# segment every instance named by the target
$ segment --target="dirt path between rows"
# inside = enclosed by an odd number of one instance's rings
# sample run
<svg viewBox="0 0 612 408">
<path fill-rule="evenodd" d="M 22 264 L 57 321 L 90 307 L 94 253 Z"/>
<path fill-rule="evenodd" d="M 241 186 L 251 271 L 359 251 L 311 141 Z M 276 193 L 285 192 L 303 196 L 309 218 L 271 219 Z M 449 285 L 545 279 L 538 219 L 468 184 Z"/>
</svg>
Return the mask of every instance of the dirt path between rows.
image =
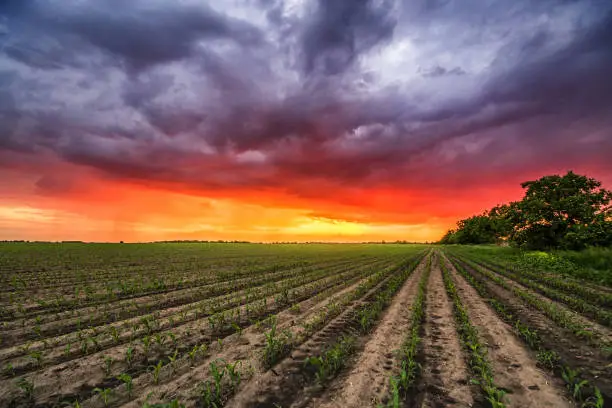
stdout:
<svg viewBox="0 0 612 408">
<path fill-rule="evenodd" d="M 549 303 L 555 306 L 559 310 L 571 316 L 576 321 L 590 330 L 594 336 L 601 345 L 605 345 L 612 344 L 612 329 L 604 326 L 570 309 L 562 303 L 545 296 L 539 293 L 535 290 L 502 275 L 488 268 L 483 268 L 498 277 L 511 287 L 517 288 L 521 290 L 529 293 L 540 301 Z"/>
<path fill-rule="evenodd" d="M 452 304 L 445 290 L 438 258 L 436 256 L 427 288 L 423 345 L 425 360 L 423 366 L 421 384 L 423 391 L 422 401 L 419 406 L 425 408 L 460 407 L 471 407 L 474 403 L 474 393 L 479 391 L 469 383 L 470 375 L 454 321 Z"/>
<path fill-rule="evenodd" d="M 265 407 L 284 406 L 306 406 L 318 393 L 319 388 L 313 385 L 303 371 L 304 363 L 308 356 L 317 355 L 342 334 L 355 332 L 354 321 L 355 309 L 367 299 L 373 298 L 391 277 L 391 275 L 367 292 L 360 300 L 351 302 L 342 313 L 332 320 L 293 351 L 290 356 L 276 365 L 273 370 L 269 370 L 256 377 L 228 403 L 226 407 L 243 408 Z M 359 343 L 356 347 L 358 351 L 361 347 Z M 409 278 L 417 271 L 413 271 Z"/>
<path fill-rule="evenodd" d="M 511 292 L 476 272 L 470 272 L 485 285 L 492 295 L 503 303 L 526 324 L 530 327 L 537 330 L 544 346 L 548 349 L 553 350 L 560 355 L 563 361 L 574 369 L 578 369 L 584 377 L 600 388 L 604 395 L 612 395 L 612 366 L 610 362 L 610 357 L 605 355 L 599 348 L 575 336 L 571 330 L 560 327 L 543 313 L 538 310 L 529 307 Z"/>
<path fill-rule="evenodd" d="M 467 309 L 472 323 L 476 327 L 488 349 L 488 357 L 494 373 L 494 381 L 497 386 L 507 391 L 507 407 L 531 407 L 535 408 L 562 407 L 568 407 L 572 406 L 565 396 L 565 391 L 556 385 L 555 381 L 537 367 L 535 358 L 520 342 L 514 335 L 510 328 L 495 314 L 478 294 L 454 269 L 450 262 L 446 261 L 462 301 Z"/>
<path fill-rule="evenodd" d="M 254 325 L 243 330 L 242 336 L 233 335 L 225 338 L 223 350 L 211 350 L 211 355 L 196 367 L 169 382 L 159 386 L 150 385 L 149 387 L 139 391 L 139 397 L 122 406 L 133 408 L 142 406 L 147 395 L 153 390 L 157 396 L 164 395 L 177 398 L 191 406 L 194 386 L 209 377 L 209 362 L 219 359 L 229 362 L 240 360 L 243 368 L 250 368 L 254 370 L 248 377 L 253 377 L 266 370 L 262 367 L 259 360 L 265 341 L 265 330 Z M 289 329 L 295 334 L 301 331 L 300 325 L 335 301 L 356 288 L 368 278 L 364 277 L 322 299 L 310 298 L 300 303 L 298 313 L 291 310 L 285 310 L 277 314 L 277 330 Z M 245 381 L 250 379 L 245 377 Z"/>
<path fill-rule="evenodd" d="M 406 281 L 383 316 L 379 324 L 366 343 L 363 351 L 357 359 L 351 371 L 341 377 L 319 398 L 314 398 L 307 406 L 311 407 L 336 408 L 366 407 L 382 403 L 386 394 L 390 377 L 393 373 L 394 361 L 394 352 L 401 348 L 409 331 L 413 304 L 417 294 L 419 282 L 427 264 L 423 261 Z"/>
</svg>

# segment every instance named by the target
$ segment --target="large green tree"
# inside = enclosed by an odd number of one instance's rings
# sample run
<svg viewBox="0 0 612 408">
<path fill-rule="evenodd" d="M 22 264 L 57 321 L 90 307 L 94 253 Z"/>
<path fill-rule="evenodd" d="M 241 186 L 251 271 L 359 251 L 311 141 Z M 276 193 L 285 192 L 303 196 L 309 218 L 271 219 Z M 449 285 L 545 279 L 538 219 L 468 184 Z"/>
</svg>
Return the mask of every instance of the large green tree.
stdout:
<svg viewBox="0 0 612 408">
<path fill-rule="evenodd" d="M 600 181 L 570 171 L 563 176 L 557 175 L 546 176 L 536 180 L 524 182 L 520 185 L 526 190 L 524 198 L 520 201 L 495 207 L 486 213 L 459 221 L 456 229 L 448 231 L 440 243 L 474 244 L 487 243 L 505 240 L 519 246 L 536 249 L 558 248 L 579 249 L 589 246 L 612 246 L 612 192 L 602 188 Z"/>
<path fill-rule="evenodd" d="M 600 235 L 605 235 L 610 223 L 612 192 L 602 189 L 600 181 L 570 172 L 563 176 L 555 175 L 543 177 L 537 180 L 524 182 L 521 186 L 526 190 L 524 198 L 520 201 L 511 203 L 506 214 L 513 227 L 509 237 L 517 245 L 533 248 L 559 248 L 578 249 L 587 245 L 605 244 L 605 237 Z"/>
</svg>

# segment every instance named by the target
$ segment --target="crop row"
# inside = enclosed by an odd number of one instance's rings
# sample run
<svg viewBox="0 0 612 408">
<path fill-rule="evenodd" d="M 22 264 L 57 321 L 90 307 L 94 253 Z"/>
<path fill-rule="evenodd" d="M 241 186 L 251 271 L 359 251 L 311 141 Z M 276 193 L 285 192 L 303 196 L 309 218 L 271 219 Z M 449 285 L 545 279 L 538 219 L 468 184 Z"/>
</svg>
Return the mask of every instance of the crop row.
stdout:
<svg viewBox="0 0 612 408">
<path fill-rule="evenodd" d="M 412 307 L 412 311 L 409 332 L 404 343 L 398 353 L 399 360 L 397 369 L 398 373 L 390 377 L 389 384 L 389 388 L 390 400 L 387 407 L 398 408 L 402 406 L 401 401 L 407 400 L 410 394 L 416 394 L 416 385 L 421 373 L 422 351 L 420 347 L 425 317 L 425 304 L 426 290 L 432 266 L 432 255 L 427 260 L 427 265 L 419 282 L 418 291 Z"/>
<path fill-rule="evenodd" d="M 123 368 L 128 368 L 128 371 L 123 373 L 134 379 L 147 371 L 147 367 L 151 367 L 153 376 L 157 370 L 157 380 L 153 378 L 153 382 L 159 380 L 160 374 L 167 365 L 169 369 L 175 370 L 180 365 L 180 361 L 189 361 L 191 365 L 197 356 L 205 354 L 202 348 L 202 341 L 206 342 L 212 333 L 214 339 L 231 333 L 227 331 L 230 327 L 236 331 L 242 330 L 243 323 L 232 326 L 233 320 L 237 315 L 235 311 L 240 309 L 236 309 L 216 314 L 214 319 L 208 319 L 211 326 L 208 336 L 197 333 L 184 333 L 186 336 L 176 336 L 175 340 L 166 342 L 174 346 L 174 354 L 170 351 L 160 353 L 151 361 L 146 357 L 143 361 L 142 356 L 148 355 L 144 348 L 152 348 L 153 344 L 159 346 L 157 336 L 149 336 L 142 339 L 148 339 L 149 347 L 145 342 L 140 346 L 133 347 L 129 345 L 125 350 L 125 358 L 123 362 L 105 360 L 100 354 L 100 365 L 109 364 L 110 368 L 104 378 L 119 377 Z M 284 308 L 289 307 L 299 299 L 293 297 L 293 302 L 283 301 L 281 296 L 274 305 L 266 308 L 266 314 L 253 316 L 260 319 Z M 325 289 L 322 285 L 320 288 L 313 287 L 309 293 L 304 293 L 303 299 L 311 296 Z M 346 283 L 350 281 L 346 275 L 338 275 L 336 282 Z M 131 369 L 128 365 L 138 357 L 142 362 L 136 363 Z M 114 380 L 110 389 L 114 389 L 121 384 L 118 380 Z M 99 388 L 103 390 L 110 387 L 103 387 L 104 381 Z M 284 291 L 281 287 L 278 292 L 282 295 Z M 243 306 L 242 311 L 247 307 Z M 327 280 L 327 284 L 332 283 Z"/>
<path fill-rule="evenodd" d="M 542 312 L 555 323 L 561 327 L 571 330 L 579 338 L 585 339 L 602 348 L 608 348 L 611 346 L 606 339 L 598 335 L 598 333 L 592 326 L 587 324 L 576 316 L 552 302 L 541 298 L 515 284 L 511 285 L 502 278 L 491 271 L 467 260 L 463 260 L 465 264 L 471 266 L 474 270 L 490 279 L 507 290 L 510 291 L 526 304 Z M 459 265 L 456 261 L 454 265 Z"/>
<path fill-rule="evenodd" d="M 172 310 L 172 314 L 157 313 L 126 321 L 119 325 L 115 324 L 91 330 L 83 330 L 54 340 L 54 349 L 42 354 L 46 347 L 44 342 L 37 342 L 34 348 L 27 345 L 13 350 L 12 356 L 28 355 L 23 363 L 10 362 L 13 371 L 21 372 L 37 368 L 43 363 L 55 363 L 81 357 L 92 352 L 98 352 L 110 346 L 115 347 L 126 342 L 132 342 L 139 339 L 145 343 L 145 347 L 149 349 L 148 341 L 153 345 L 168 341 L 177 344 L 184 333 L 188 335 L 197 330 L 201 326 L 200 319 L 206 319 L 211 328 L 219 331 L 228 330 L 232 325 L 239 327 L 244 319 L 255 319 L 268 305 L 270 296 L 276 304 L 287 304 L 290 298 L 294 299 L 309 296 L 314 292 L 336 284 L 357 279 L 369 269 L 364 268 L 329 276 L 323 272 L 310 276 L 299 276 L 280 282 L 275 285 L 250 288 L 244 293 L 230 294 L 220 298 L 212 298 L 199 302 L 198 308 Z"/>
<path fill-rule="evenodd" d="M 513 328 L 514 333 L 528 346 L 536 353 L 538 363 L 543 367 L 552 371 L 565 382 L 569 394 L 582 408 L 600 408 L 604 406 L 604 399 L 599 389 L 581 376 L 578 371 L 567 365 L 555 351 L 545 347 L 537 330 L 525 323 L 517 312 L 499 300 L 494 292 L 490 291 L 485 283 L 470 273 L 455 259 L 450 260 L 455 268 L 478 293 L 482 298 L 486 300 L 499 317 Z"/>
<path fill-rule="evenodd" d="M 608 293 L 596 291 L 578 283 L 569 281 L 563 277 L 555 276 L 523 270 L 512 272 L 508 269 L 499 265 L 475 260 L 474 263 L 494 271 L 499 274 L 532 289 L 541 294 L 549 298 L 563 303 L 573 310 L 590 317 L 602 324 L 608 326 L 612 326 L 612 311 L 604 309 L 610 306 L 612 299 L 612 295 Z"/>
<path fill-rule="evenodd" d="M 504 407 L 505 391 L 497 387 L 494 382 L 492 369 L 487 357 L 487 348 L 481 341 L 477 329 L 471 324 L 467 309 L 463 304 L 450 274 L 444 261 L 440 263 L 442 271 L 444 284 L 447 292 L 453 304 L 454 315 L 460 337 L 463 345 L 469 356 L 468 362 L 472 373 L 476 378 L 475 383 L 479 384 L 482 391 L 486 399 L 493 408 Z"/>
<path fill-rule="evenodd" d="M 174 296 L 180 293 L 193 293 L 197 296 L 217 285 L 226 286 L 241 282 L 246 285 L 253 276 L 262 276 L 272 280 L 276 275 L 281 276 L 301 270 L 302 272 L 310 270 L 350 264 L 350 260 L 331 263 L 323 263 L 308 265 L 297 263 L 269 266 L 250 272 L 235 272 L 231 274 L 218 276 L 209 275 L 186 284 L 182 279 L 175 277 L 168 283 L 162 280 L 153 280 L 146 288 L 142 280 L 126 280 L 119 283 L 111 281 L 105 291 L 97 292 L 90 286 L 71 286 L 74 296 L 66 296 L 62 293 L 54 292 L 52 299 L 46 298 L 29 299 L 27 305 L 20 299 L 26 299 L 25 294 L 18 291 L 10 294 L 8 303 L 3 305 L 2 314 L 5 320 L 35 316 L 52 312 L 71 311 L 81 308 L 88 307 L 93 308 L 98 306 L 109 307 L 116 303 L 125 303 L 137 300 L 143 296 L 168 295 Z M 118 291 L 113 290 L 116 286 L 120 287 Z"/>
</svg>

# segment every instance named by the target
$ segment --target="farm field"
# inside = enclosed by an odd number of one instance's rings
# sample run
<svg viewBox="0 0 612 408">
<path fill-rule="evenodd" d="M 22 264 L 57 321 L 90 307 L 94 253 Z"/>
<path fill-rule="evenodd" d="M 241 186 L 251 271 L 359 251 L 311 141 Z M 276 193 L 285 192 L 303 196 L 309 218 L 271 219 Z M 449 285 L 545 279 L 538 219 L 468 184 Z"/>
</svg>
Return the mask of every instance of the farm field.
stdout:
<svg viewBox="0 0 612 408">
<path fill-rule="evenodd" d="M 612 400 L 612 291 L 605 271 L 581 267 L 564 258 L 544 253 L 519 253 L 505 248 L 384 244 L 223 244 L 219 243 L 83 244 L 1 243 L 0 248 L 0 317 L 2 324 L 0 351 L 0 407 L 378 407 L 604 407 Z"/>
</svg>

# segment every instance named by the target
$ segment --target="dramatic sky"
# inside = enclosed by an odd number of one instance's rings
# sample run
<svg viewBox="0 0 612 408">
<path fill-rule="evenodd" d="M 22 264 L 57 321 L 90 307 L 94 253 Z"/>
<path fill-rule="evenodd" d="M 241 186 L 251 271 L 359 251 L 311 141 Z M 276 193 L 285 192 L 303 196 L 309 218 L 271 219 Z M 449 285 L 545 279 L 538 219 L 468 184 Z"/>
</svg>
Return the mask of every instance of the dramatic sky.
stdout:
<svg viewBox="0 0 612 408">
<path fill-rule="evenodd" d="M 0 5 L 0 239 L 162 240 L 167 239 L 329 240 L 435 240 L 458 219 L 521 196 L 519 182 L 572 169 L 599 179 L 612 189 L 612 0 L 1 0 Z"/>
</svg>

